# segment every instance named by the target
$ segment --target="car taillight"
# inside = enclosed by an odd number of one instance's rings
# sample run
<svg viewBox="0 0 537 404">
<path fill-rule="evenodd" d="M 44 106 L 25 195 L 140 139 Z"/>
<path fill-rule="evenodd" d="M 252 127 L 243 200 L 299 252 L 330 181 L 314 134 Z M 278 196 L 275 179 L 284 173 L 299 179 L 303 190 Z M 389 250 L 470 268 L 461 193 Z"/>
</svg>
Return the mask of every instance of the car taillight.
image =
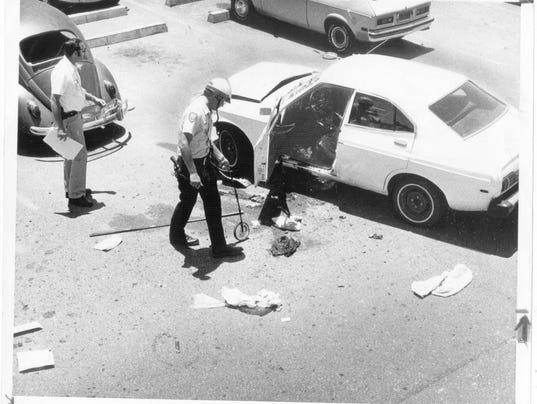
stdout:
<svg viewBox="0 0 537 404">
<path fill-rule="evenodd" d="M 388 17 L 385 17 L 377 19 L 377 25 L 383 25 L 391 23 L 393 23 L 394 19 L 394 17 L 392 16 Z"/>
<path fill-rule="evenodd" d="M 105 79 L 104 84 L 105 88 L 111 98 L 115 98 L 117 93 L 116 87 L 110 82 L 106 80 Z"/>
<path fill-rule="evenodd" d="M 41 118 L 41 112 L 39 107 L 34 100 L 30 100 L 28 101 L 27 102 L 27 107 L 32 117 L 38 120 Z"/>
<path fill-rule="evenodd" d="M 502 193 L 506 191 L 511 188 L 518 183 L 519 179 L 519 171 L 517 170 L 511 172 L 504 177 L 502 181 Z"/>
<path fill-rule="evenodd" d="M 429 12 L 429 10 L 430 6 L 428 5 L 426 6 L 422 6 L 424 7 L 417 8 L 415 14 L 418 15 L 424 14 Z"/>
</svg>

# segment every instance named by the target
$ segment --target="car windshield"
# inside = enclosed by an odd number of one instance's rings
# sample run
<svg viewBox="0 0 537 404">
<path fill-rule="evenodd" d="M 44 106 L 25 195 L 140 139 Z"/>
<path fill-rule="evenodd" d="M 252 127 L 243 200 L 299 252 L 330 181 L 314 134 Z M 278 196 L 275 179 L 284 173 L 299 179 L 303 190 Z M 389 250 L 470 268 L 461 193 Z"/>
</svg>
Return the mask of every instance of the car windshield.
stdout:
<svg viewBox="0 0 537 404">
<path fill-rule="evenodd" d="M 465 138 L 477 132 L 491 123 L 499 117 L 506 109 L 506 105 L 470 81 L 468 81 L 457 89 L 429 107 L 432 112 L 462 137 Z"/>
<path fill-rule="evenodd" d="M 62 49 L 62 45 L 68 39 L 75 37 L 70 31 L 51 31 L 36 35 L 23 39 L 20 43 L 20 50 L 23 57 L 29 64 L 35 64 L 59 57 L 63 54 Z"/>
</svg>

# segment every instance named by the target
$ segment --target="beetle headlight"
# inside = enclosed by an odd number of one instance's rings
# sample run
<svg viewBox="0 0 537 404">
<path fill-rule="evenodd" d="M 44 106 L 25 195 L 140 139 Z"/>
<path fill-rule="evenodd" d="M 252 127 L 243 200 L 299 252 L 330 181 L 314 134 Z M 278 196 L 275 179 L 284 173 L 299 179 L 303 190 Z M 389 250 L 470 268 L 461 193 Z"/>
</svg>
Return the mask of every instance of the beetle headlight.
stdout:
<svg viewBox="0 0 537 404">
<path fill-rule="evenodd" d="M 27 101 L 27 107 L 32 117 L 38 120 L 41 118 L 41 112 L 39 107 L 35 101 L 31 100 Z"/>
<path fill-rule="evenodd" d="M 106 80 L 104 80 L 104 86 L 107 92 L 111 98 L 115 98 L 116 97 L 117 91 L 115 85 L 110 82 Z"/>
<path fill-rule="evenodd" d="M 377 19 L 377 25 L 383 25 L 391 23 L 393 23 L 394 20 L 393 16 L 388 16 L 390 17 L 385 17 Z"/>
</svg>

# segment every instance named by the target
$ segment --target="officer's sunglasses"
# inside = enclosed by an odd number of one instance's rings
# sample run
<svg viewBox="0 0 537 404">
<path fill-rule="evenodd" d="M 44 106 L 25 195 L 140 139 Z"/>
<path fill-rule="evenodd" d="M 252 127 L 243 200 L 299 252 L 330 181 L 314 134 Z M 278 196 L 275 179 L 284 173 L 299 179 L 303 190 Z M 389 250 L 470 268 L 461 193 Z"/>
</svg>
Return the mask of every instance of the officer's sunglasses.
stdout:
<svg viewBox="0 0 537 404">
<path fill-rule="evenodd" d="M 78 56 L 79 57 L 81 57 L 84 53 L 84 56 L 87 52 L 87 49 L 79 46 L 80 47 L 78 47 L 74 49 Z"/>
</svg>

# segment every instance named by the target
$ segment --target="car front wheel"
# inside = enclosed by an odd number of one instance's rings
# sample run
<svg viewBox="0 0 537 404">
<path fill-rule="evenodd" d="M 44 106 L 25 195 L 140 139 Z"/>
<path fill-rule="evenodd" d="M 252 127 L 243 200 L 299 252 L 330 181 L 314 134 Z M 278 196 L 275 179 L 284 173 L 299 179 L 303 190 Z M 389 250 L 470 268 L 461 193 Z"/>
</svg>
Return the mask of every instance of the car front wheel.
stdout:
<svg viewBox="0 0 537 404">
<path fill-rule="evenodd" d="M 254 12 L 254 9 L 251 0 L 232 0 L 231 5 L 231 13 L 234 19 L 239 20 L 237 21 L 245 22 L 251 19 Z"/>
<path fill-rule="evenodd" d="M 393 191 L 392 197 L 395 210 L 398 216 L 409 223 L 419 226 L 427 227 L 432 226 L 440 220 L 446 211 L 446 205 L 444 197 L 440 190 L 436 186 L 424 179 L 416 177 L 417 178 L 407 178 L 397 183 Z"/>
<path fill-rule="evenodd" d="M 338 22 L 330 23 L 327 33 L 328 41 L 331 47 L 338 53 L 342 54 L 346 54 L 350 52 L 352 48 L 354 41 L 354 35 L 348 26 L 343 23 Z"/>
<path fill-rule="evenodd" d="M 248 169 L 252 167 L 253 161 L 253 150 L 245 136 L 239 131 L 232 128 L 225 128 L 218 131 L 219 138 L 216 144 L 229 163 L 231 171 L 235 174 L 248 175 Z"/>
</svg>

